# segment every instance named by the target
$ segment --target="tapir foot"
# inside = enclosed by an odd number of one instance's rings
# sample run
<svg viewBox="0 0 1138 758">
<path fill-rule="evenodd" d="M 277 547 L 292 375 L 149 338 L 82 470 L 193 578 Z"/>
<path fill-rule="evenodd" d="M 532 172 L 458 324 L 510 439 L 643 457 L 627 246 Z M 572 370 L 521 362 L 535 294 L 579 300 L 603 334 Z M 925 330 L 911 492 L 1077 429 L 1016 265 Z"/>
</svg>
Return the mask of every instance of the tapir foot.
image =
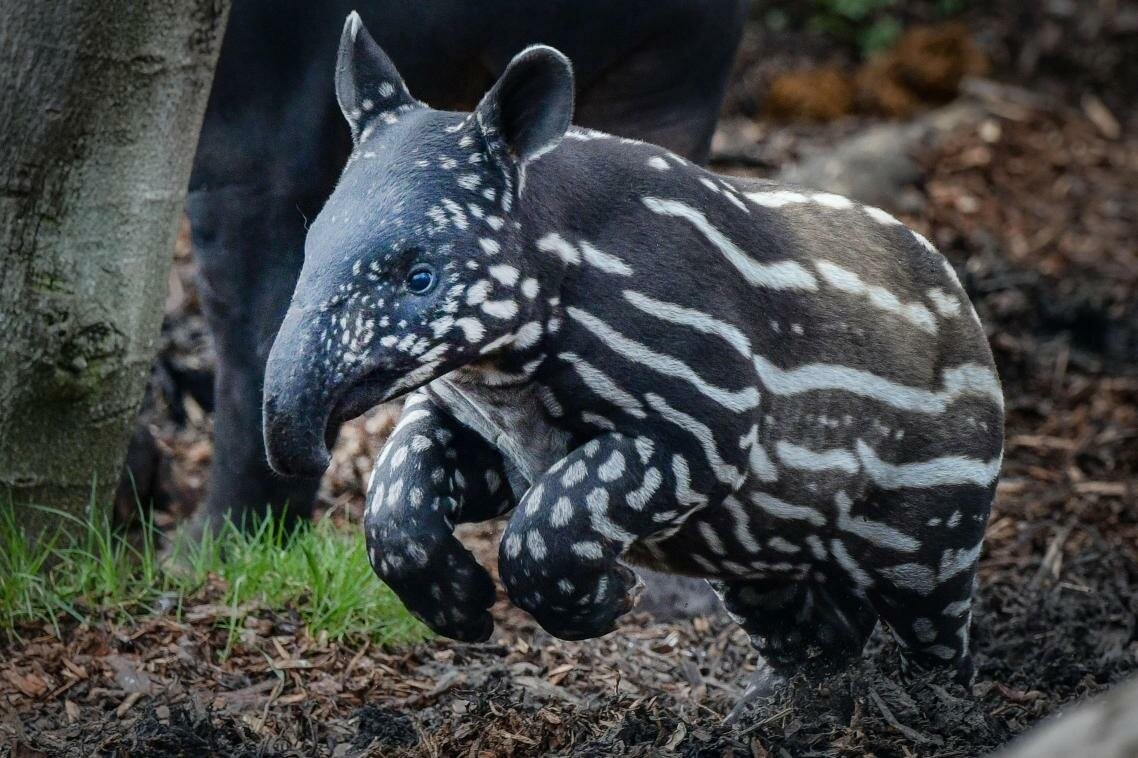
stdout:
<svg viewBox="0 0 1138 758">
<path fill-rule="evenodd" d="M 643 582 L 635 572 L 620 564 L 613 564 L 605 569 L 578 573 L 569 576 L 553 577 L 537 574 L 526 575 L 508 571 L 503 573 L 503 580 L 515 604 L 530 613 L 542 628 L 554 636 L 566 640 L 580 640 L 600 637 L 614 630 L 619 618 L 633 609 L 643 587 Z"/>
<path fill-rule="evenodd" d="M 467 549 L 445 528 L 429 530 L 421 523 L 414 532 L 397 522 L 379 520 L 366 526 L 368 556 L 376 575 L 390 587 L 414 616 L 439 635 L 466 642 L 483 642 L 491 636 L 494 624 L 489 611 L 496 599 L 496 591 L 492 578 Z"/>
</svg>

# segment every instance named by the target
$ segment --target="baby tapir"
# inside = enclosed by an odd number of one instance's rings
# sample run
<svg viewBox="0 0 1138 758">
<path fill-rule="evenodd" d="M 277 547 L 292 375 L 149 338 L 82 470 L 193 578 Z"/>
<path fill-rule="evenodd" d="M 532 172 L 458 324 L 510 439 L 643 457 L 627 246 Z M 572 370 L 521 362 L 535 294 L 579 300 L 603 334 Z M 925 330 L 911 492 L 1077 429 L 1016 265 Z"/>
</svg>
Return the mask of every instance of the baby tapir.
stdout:
<svg viewBox="0 0 1138 758">
<path fill-rule="evenodd" d="M 336 77 L 338 99 L 355 137 L 355 150 L 334 193 L 310 229 L 300 281 L 269 359 L 264 402 L 266 444 L 273 467 L 284 473 L 318 474 L 328 463 L 326 430 L 382 401 L 408 395 L 402 417 L 377 462 L 367 495 L 366 536 L 373 569 L 429 627 L 446 636 L 478 641 L 491 635 L 492 580 L 452 534 L 455 525 L 511 514 L 500 547 L 499 572 L 511 599 L 555 636 L 574 640 L 606 634 L 632 605 L 637 578 L 625 563 L 707 578 L 776 672 L 832 669 L 857 656 L 879 617 L 891 628 L 910 661 L 970 677 L 969 624 L 973 580 L 1002 453 L 1002 394 L 984 332 L 953 271 L 927 240 L 888 214 L 834 195 L 714 175 L 656 146 L 571 127 L 573 77 L 566 57 L 546 46 L 519 53 L 472 114 L 434 111 L 412 97 L 391 63 L 353 15 L 345 26 Z"/>
</svg>

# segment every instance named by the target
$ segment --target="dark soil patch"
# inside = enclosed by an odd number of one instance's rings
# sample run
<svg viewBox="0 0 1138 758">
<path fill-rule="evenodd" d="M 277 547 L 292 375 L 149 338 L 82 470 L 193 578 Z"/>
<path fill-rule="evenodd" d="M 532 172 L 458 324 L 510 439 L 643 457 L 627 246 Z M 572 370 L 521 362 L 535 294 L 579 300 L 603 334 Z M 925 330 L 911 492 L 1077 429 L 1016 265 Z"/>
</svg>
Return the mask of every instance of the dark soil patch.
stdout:
<svg viewBox="0 0 1138 758">
<path fill-rule="evenodd" d="M 215 755 L 246 756 L 271 756 L 276 752 L 262 742 L 255 733 L 239 720 L 216 714 L 210 709 L 177 704 L 163 709 L 152 705 L 122 736 L 103 741 L 98 747 L 99 752 L 160 757 Z"/>
<path fill-rule="evenodd" d="M 407 714 L 392 709 L 367 705 L 357 711 L 356 716 L 358 723 L 357 732 L 350 744 L 355 749 L 373 748 L 409 748 L 419 743 L 419 737 L 413 721 Z"/>
</svg>

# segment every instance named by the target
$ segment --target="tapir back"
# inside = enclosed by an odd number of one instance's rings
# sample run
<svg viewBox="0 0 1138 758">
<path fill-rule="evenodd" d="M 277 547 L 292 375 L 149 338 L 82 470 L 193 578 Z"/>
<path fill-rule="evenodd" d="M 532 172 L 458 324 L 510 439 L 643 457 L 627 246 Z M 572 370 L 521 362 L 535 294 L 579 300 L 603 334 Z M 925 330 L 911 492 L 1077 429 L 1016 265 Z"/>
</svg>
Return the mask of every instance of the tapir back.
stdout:
<svg viewBox="0 0 1138 758">
<path fill-rule="evenodd" d="M 1002 452 L 1002 395 L 982 326 L 950 266 L 928 241 L 885 212 L 835 195 L 757 181 L 715 176 L 657 147 L 575 129 L 559 149 L 533 167 L 525 190 L 542 209 L 525 223 L 534 225 L 535 255 L 556 257 L 566 264 L 556 355 L 538 377 L 563 412 L 562 421 L 584 438 L 606 424 L 640 435 L 661 415 L 672 421 L 665 436 L 685 454 L 702 503 L 682 529 L 632 549 L 632 557 L 658 567 L 716 577 L 725 556 L 752 555 L 756 564 L 802 575 L 839 557 L 872 587 L 871 565 L 927 560 L 931 565 L 965 566 L 978 549 Z"/>
</svg>

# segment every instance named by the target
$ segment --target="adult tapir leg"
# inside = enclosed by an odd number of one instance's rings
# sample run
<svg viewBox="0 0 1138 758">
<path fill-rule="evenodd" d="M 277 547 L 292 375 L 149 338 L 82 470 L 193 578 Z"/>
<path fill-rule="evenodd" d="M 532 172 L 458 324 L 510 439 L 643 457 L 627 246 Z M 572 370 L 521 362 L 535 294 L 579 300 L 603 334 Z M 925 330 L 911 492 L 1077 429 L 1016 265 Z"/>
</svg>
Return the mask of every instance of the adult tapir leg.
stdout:
<svg viewBox="0 0 1138 758">
<path fill-rule="evenodd" d="M 334 101 L 332 79 L 335 48 L 344 13 L 333 7 L 319 9 L 304 0 L 278 0 L 272 3 L 244 1 L 233 4 L 195 159 L 187 203 L 202 302 L 217 356 L 214 421 L 214 451 L 204 511 L 206 523 L 216 528 L 227 516 L 241 525 L 252 515 L 270 514 L 291 521 L 309 516 L 319 480 L 281 478 L 269 469 L 264 448 L 261 411 L 264 368 L 270 348 L 290 300 L 302 262 L 307 227 L 330 193 L 350 149 L 350 138 Z"/>
<path fill-rule="evenodd" d="M 318 209 L 323 196 L 275 195 L 256 188 L 233 187 L 191 192 L 187 205 L 191 221 L 192 239 L 199 266 L 199 289 L 217 355 L 215 386 L 214 449 L 205 509 L 206 524 L 216 529 L 227 516 L 241 525 L 252 515 L 274 514 L 288 521 L 309 517 L 319 479 L 285 479 L 272 472 L 267 464 L 262 435 L 261 395 L 267 354 L 291 296 L 302 261 L 305 223 Z"/>
</svg>

